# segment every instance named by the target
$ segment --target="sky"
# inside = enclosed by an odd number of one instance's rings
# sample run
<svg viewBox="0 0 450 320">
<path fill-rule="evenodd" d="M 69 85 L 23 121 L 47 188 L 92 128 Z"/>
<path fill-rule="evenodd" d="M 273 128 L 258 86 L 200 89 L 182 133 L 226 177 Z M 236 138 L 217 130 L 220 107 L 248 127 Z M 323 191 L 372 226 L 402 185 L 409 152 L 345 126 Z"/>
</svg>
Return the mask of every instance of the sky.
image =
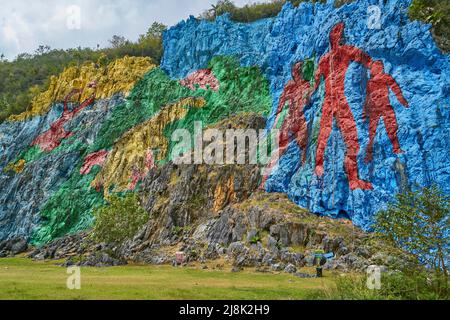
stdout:
<svg viewBox="0 0 450 320">
<path fill-rule="evenodd" d="M 52 48 L 63 49 L 81 46 L 94 48 L 98 45 L 105 47 L 113 35 L 120 35 L 134 41 L 138 39 L 139 35 L 145 33 L 153 22 L 158 21 L 170 26 L 192 15 L 197 16 L 205 10 L 210 8 L 218 0 L 1 0 L 0 9 L 0 54 L 4 54 L 7 59 L 11 60 L 20 53 L 33 53 L 39 45 L 48 45 Z M 239 6 L 255 2 L 254 0 L 234 0 L 235 4 Z"/>
</svg>

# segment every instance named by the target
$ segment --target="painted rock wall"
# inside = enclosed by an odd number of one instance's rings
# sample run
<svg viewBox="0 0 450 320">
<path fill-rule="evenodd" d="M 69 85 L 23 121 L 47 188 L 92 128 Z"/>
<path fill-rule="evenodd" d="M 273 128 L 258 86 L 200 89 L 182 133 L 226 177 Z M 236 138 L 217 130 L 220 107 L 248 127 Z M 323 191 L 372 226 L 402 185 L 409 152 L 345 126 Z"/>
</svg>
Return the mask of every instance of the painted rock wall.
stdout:
<svg viewBox="0 0 450 320">
<path fill-rule="evenodd" d="M 336 9 L 331 1 L 327 4 L 302 3 L 297 9 L 288 3 L 277 17 L 246 24 L 232 22 L 227 15 L 220 17 L 214 22 L 200 21 L 192 17 L 167 31 L 164 36 L 165 51 L 162 67 L 172 78 L 179 79 L 205 68 L 213 56 L 228 55 L 237 57 L 244 66 L 260 66 L 269 81 L 273 101 L 272 114 L 267 125 L 268 130 L 273 126 L 279 112 L 285 108 L 289 108 L 287 119 L 281 126 L 280 161 L 274 165 L 265 185 L 267 192 L 285 192 L 292 200 L 316 213 L 328 216 L 351 218 L 356 225 L 369 228 L 375 214 L 401 191 L 437 184 L 450 195 L 450 138 L 450 111 L 449 107 L 450 75 L 450 57 L 440 52 L 432 38 L 429 25 L 409 20 L 407 12 L 411 1 L 389 0 L 384 2 L 360 0 Z M 368 28 L 368 6 L 378 4 L 381 10 L 381 29 Z"/>
<path fill-rule="evenodd" d="M 35 96 L 32 101 L 30 110 L 19 115 L 11 116 L 9 120 L 14 121 L 20 121 L 38 115 L 45 115 L 49 110 L 53 102 L 58 101 L 63 101 L 72 89 L 84 89 L 80 95 L 74 95 L 70 101 L 80 103 L 89 98 L 92 93 L 95 93 L 97 99 L 103 99 L 108 98 L 117 93 L 129 93 L 137 81 L 143 77 L 150 70 L 155 67 L 150 58 L 125 56 L 112 62 L 106 66 L 102 66 L 98 63 L 89 62 L 79 67 L 68 67 L 58 76 L 51 77 L 49 86 L 47 90 Z M 96 87 L 87 91 L 88 84 L 96 82 Z"/>
<path fill-rule="evenodd" d="M 194 122 L 202 120 L 206 127 L 225 121 L 232 115 L 241 120 L 250 114 L 267 117 L 270 112 L 271 102 L 268 82 L 257 67 L 241 67 L 237 59 L 229 57 L 218 57 L 211 60 L 207 69 L 181 81 L 172 79 L 159 68 L 153 68 L 134 84 L 126 98 L 127 77 L 123 84 L 114 77 L 110 80 L 123 92 L 102 100 L 104 88 L 111 87 L 94 75 L 87 77 L 85 72 L 79 81 L 86 86 L 81 94 L 73 87 L 74 81 L 80 78 L 80 73 L 64 73 L 58 77 L 64 85 L 56 84 L 57 91 L 45 96 L 58 97 L 61 91 L 66 93 L 64 105 L 52 100 L 51 106 L 39 108 L 41 115 L 22 115 L 26 120 L 17 119 L 0 124 L 0 143 L 2 147 L 0 161 L 0 240 L 23 236 L 37 246 L 68 234 L 88 229 L 94 221 L 93 210 L 106 202 L 107 197 L 113 193 L 137 192 L 148 173 L 170 161 L 176 142 L 171 140 L 172 133 L 179 128 L 194 130 Z M 224 192 L 218 192 L 216 200 L 219 204 Z M 127 74 L 134 75 L 131 67 Z M 99 79 L 93 82 L 90 78 Z"/>
<path fill-rule="evenodd" d="M 89 152 L 89 148 L 96 139 L 103 124 L 116 106 L 125 102 L 125 96 L 146 73 L 155 67 L 148 58 L 123 57 L 105 66 L 88 63 L 80 67 L 68 67 L 58 76 L 53 76 L 47 90 L 35 96 L 29 111 L 11 118 L 0 125 L 0 240 L 18 237 L 29 239 L 33 236 L 41 241 L 46 241 L 58 236 L 90 227 L 93 220 L 91 213 L 92 208 L 103 203 L 103 198 L 90 188 L 90 183 L 99 169 L 100 163 L 94 163 L 85 175 L 80 174 L 81 166 Z M 50 210 L 55 198 L 60 202 L 57 212 Z M 61 194 L 65 196 L 64 201 L 56 197 Z M 87 192 L 80 194 L 79 189 Z"/>
<path fill-rule="evenodd" d="M 434 44 L 428 26 L 407 20 L 408 1 L 391 0 L 382 6 L 382 29 L 373 30 L 366 27 L 368 1 L 358 1 L 338 9 L 331 4 L 302 4 L 298 9 L 287 4 L 278 17 L 249 24 L 232 23 L 225 15 L 214 22 L 199 21 L 192 18 L 167 31 L 164 37 L 165 53 L 162 68 L 155 68 L 145 59 L 123 58 L 104 68 L 89 63 L 79 70 L 69 69 L 52 80 L 49 90 L 35 97 L 31 111 L 0 124 L 0 240 L 20 236 L 37 245 L 92 226 L 94 209 L 103 204 L 111 192 L 136 192 L 153 170 L 170 162 L 174 143 L 170 138 L 175 129 L 188 129 L 192 134 L 195 121 L 203 121 L 205 128 L 226 121 L 238 121 L 249 114 L 268 117 L 267 129 L 275 125 L 282 129 L 280 148 L 281 159 L 270 166 L 271 172 L 264 181 L 267 192 L 284 192 L 299 205 L 319 214 L 335 217 L 348 217 L 361 227 L 369 227 L 375 213 L 400 191 L 436 183 L 450 194 L 449 163 L 449 57 L 441 54 Z M 219 203 L 224 193 L 217 191 L 214 203 Z"/>
<path fill-rule="evenodd" d="M 77 117 L 65 125 L 66 132 L 76 132 L 76 135 L 62 142 L 60 146 L 50 152 L 43 152 L 37 147 L 32 147 L 32 141 L 51 129 L 51 125 L 59 120 L 63 114 L 63 104 L 56 104 L 45 116 L 39 116 L 24 122 L 6 122 L 0 126 L 0 145 L 5 146 L 5 150 L 2 154 L 0 165 L 0 239 L 19 237 L 28 238 L 37 226 L 42 223 L 41 210 L 57 191 L 70 179 L 83 157 L 83 150 L 95 139 L 102 124 L 114 106 L 122 101 L 123 97 L 118 95 L 106 100 L 100 100 L 80 112 Z M 7 168 L 7 163 L 13 163 L 18 159 L 25 162 L 21 171 L 15 172 Z"/>
</svg>

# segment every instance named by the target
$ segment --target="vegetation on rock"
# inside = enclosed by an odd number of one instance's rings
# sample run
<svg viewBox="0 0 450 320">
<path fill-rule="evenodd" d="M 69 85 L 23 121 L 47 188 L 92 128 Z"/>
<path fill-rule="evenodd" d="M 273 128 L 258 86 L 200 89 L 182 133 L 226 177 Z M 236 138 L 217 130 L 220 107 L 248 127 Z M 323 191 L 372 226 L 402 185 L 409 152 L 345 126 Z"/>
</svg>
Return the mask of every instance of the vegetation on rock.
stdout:
<svg viewBox="0 0 450 320">
<path fill-rule="evenodd" d="M 246 5 L 242 7 L 237 7 L 232 0 L 220 0 L 210 9 L 205 11 L 200 17 L 207 20 L 213 20 L 217 17 L 226 13 L 229 13 L 232 20 L 238 22 L 252 22 L 261 19 L 277 16 L 286 2 L 291 2 L 294 6 L 298 6 L 303 2 L 307 2 L 307 0 L 274 0 L 267 2 L 258 2 Z M 433 33 L 440 48 L 446 53 L 450 52 L 450 33 L 449 29 L 450 21 L 450 4 L 448 1 L 434 0 L 413 0 L 410 9 L 410 15 L 411 19 L 416 19 L 426 23 L 431 23 L 433 26 Z M 352 2 L 356 0 L 335 0 L 335 6 L 339 7 L 347 3 Z M 313 0 L 310 2 L 319 2 L 324 3 L 327 1 L 321 0 Z"/>
<path fill-rule="evenodd" d="M 220 0 L 214 5 L 212 5 L 211 9 L 204 11 L 200 18 L 208 20 L 213 20 L 217 17 L 227 13 L 229 13 L 232 20 L 238 22 L 244 22 L 246 23 L 255 21 L 260 19 L 272 17 L 278 15 L 282 8 L 287 2 L 291 2 L 294 6 L 298 6 L 301 2 L 306 2 L 309 0 L 275 0 L 267 2 L 258 2 L 246 5 L 242 7 L 237 7 L 232 0 Z M 326 2 L 323 0 L 312 0 L 312 2 Z"/>
<path fill-rule="evenodd" d="M 96 241 L 108 243 L 121 243 L 126 240 L 132 238 L 143 225 L 148 221 L 149 215 L 141 206 L 137 195 L 133 194 L 128 194 L 122 198 L 116 195 L 111 196 L 108 200 L 108 204 L 104 206 L 97 208 L 94 212 L 95 219 L 94 232 L 93 234 Z"/>
<path fill-rule="evenodd" d="M 381 274 L 381 287 L 377 290 L 368 289 L 368 276 L 347 276 L 337 279 L 335 288 L 319 291 L 311 296 L 315 298 L 346 300 L 383 300 L 387 299 L 414 300 L 429 300 L 440 299 L 445 300 L 449 299 L 448 274 L 448 262 L 450 239 L 448 232 L 450 228 L 450 204 L 449 197 L 444 194 L 436 186 L 415 192 L 411 191 L 398 195 L 397 201 L 391 204 L 388 209 L 379 213 L 374 227 L 377 232 L 377 237 L 387 242 L 382 248 L 403 251 L 405 256 L 413 257 L 408 263 L 395 266 L 390 264 L 387 270 Z"/>
<path fill-rule="evenodd" d="M 450 252 L 450 197 L 446 195 L 437 187 L 431 187 L 415 192 L 410 191 L 397 196 L 397 201 L 389 205 L 388 209 L 379 213 L 374 227 L 380 236 L 396 247 L 406 251 L 409 254 L 415 257 L 418 262 L 425 267 L 429 277 L 434 279 L 437 292 L 448 290 L 448 282 L 449 278 L 448 269 L 448 259 Z M 418 266 L 416 269 L 422 269 Z"/>
</svg>

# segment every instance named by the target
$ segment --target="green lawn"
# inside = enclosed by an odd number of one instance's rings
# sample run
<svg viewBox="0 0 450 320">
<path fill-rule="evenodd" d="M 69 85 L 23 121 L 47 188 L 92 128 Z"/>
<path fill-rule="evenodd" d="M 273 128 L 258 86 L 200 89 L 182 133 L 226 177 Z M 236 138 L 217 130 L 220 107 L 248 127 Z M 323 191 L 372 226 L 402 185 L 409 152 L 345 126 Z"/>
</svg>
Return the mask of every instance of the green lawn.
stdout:
<svg viewBox="0 0 450 320">
<path fill-rule="evenodd" d="M 125 266 L 109 268 L 81 268 L 81 290 L 67 290 L 66 285 L 67 276 L 65 268 L 56 266 L 54 262 L 36 262 L 23 258 L 0 259 L 0 299 L 110 299 L 221 299 L 304 299 L 311 291 L 328 287 L 333 284 L 333 278 L 311 279 L 302 279 L 286 274 L 266 274 L 249 272 L 233 273 L 226 271 L 201 270 L 198 268 L 175 268 L 168 266 Z"/>
</svg>

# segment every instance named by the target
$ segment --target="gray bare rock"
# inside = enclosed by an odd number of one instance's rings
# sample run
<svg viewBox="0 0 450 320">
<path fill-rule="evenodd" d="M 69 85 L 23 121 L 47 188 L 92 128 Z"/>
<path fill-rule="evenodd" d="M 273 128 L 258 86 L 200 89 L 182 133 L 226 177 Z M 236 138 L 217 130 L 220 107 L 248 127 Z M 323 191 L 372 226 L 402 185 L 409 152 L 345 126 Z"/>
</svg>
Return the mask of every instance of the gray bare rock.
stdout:
<svg viewBox="0 0 450 320">
<path fill-rule="evenodd" d="M 26 239 L 22 238 L 13 238 L 13 239 L 1 241 L 0 244 L 0 257 L 2 257 L 13 256 L 27 251 L 28 249 L 28 244 Z"/>
<path fill-rule="evenodd" d="M 286 267 L 286 265 L 284 263 L 280 262 L 281 263 L 276 263 L 271 265 L 272 272 L 273 271 L 278 272 L 283 271 Z"/>
<path fill-rule="evenodd" d="M 285 267 L 284 272 L 288 273 L 293 274 L 297 272 L 297 268 L 292 264 L 289 264 Z"/>
</svg>

